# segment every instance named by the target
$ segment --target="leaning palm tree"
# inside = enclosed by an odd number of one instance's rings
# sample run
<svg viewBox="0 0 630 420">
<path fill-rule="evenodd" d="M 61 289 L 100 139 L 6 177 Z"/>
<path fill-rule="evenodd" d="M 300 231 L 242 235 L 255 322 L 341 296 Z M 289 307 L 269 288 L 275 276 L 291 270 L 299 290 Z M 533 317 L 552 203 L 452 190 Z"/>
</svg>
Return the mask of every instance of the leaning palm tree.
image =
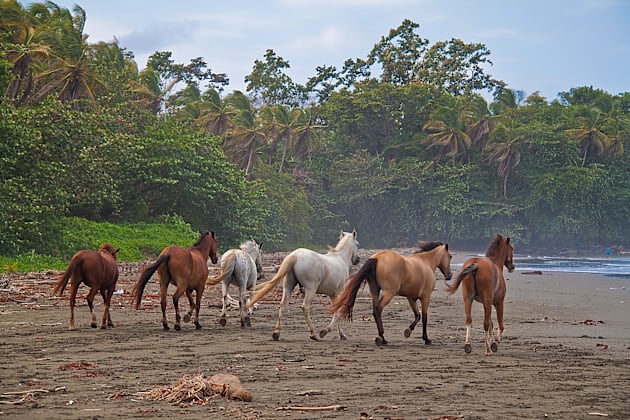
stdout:
<svg viewBox="0 0 630 420">
<path fill-rule="evenodd" d="M 602 130 L 605 120 L 602 116 L 602 112 L 598 108 L 592 107 L 579 107 L 574 120 L 579 127 L 565 130 L 565 132 L 574 140 L 579 143 L 580 152 L 582 155 L 582 167 L 586 166 L 587 158 L 590 153 L 600 157 L 610 144 L 609 136 Z"/>
<path fill-rule="evenodd" d="M 428 145 L 427 148 L 437 148 L 437 153 L 432 162 L 432 166 L 435 171 L 437 164 L 445 157 L 450 159 L 455 167 L 456 157 L 461 157 L 466 160 L 468 150 L 472 144 L 471 139 L 465 131 L 464 118 L 466 114 L 463 111 L 464 99 L 460 98 L 453 98 L 452 103 L 446 104 L 437 108 L 431 115 L 430 119 L 423 125 L 423 131 L 427 132 L 428 136 L 422 142 Z"/>
<path fill-rule="evenodd" d="M 488 161 L 497 165 L 497 174 L 503 179 L 503 198 L 507 200 L 507 189 L 508 177 L 520 163 L 521 154 L 519 150 L 519 145 L 520 137 L 514 136 L 510 129 L 501 124 L 496 130 L 492 142 L 487 145 L 486 150 L 489 152 Z"/>
<path fill-rule="evenodd" d="M 225 135 L 230 127 L 230 120 L 236 116 L 234 108 L 230 103 L 229 99 L 223 100 L 215 89 L 210 89 L 202 94 L 202 99 L 199 104 L 199 116 L 194 120 L 195 125 L 202 127 L 212 134 L 220 136 Z"/>
</svg>

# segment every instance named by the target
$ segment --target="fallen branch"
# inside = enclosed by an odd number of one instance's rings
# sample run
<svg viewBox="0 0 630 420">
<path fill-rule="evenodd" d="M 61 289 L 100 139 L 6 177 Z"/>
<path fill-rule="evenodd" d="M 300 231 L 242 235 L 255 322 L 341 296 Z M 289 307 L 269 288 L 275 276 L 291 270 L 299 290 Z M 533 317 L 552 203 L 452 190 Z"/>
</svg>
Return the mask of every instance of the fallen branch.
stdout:
<svg viewBox="0 0 630 420">
<path fill-rule="evenodd" d="M 347 408 L 341 405 L 335 404 L 336 405 L 322 406 L 285 406 L 276 408 L 276 410 L 289 411 L 289 410 L 304 411 L 317 411 L 334 410 L 332 411 L 344 410 Z"/>
</svg>

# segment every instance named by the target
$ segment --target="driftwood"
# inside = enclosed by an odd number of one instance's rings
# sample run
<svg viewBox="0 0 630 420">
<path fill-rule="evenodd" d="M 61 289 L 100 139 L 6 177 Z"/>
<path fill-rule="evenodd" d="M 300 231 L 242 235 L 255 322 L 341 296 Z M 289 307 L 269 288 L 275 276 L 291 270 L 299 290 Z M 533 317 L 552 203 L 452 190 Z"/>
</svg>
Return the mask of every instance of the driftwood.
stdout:
<svg viewBox="0 0 630 420">
<path fill-rule="evenodd" d="M 276 408 L 276 410 L 289 411 L 287 410 L 306 411 L 318 411 L 331 410 L 335 411 L 342 410 L 346 409 L 346 407 L 341 405 L 335 404 L 336 405 L 320 406 L 285 406 Z"/>
</svg>

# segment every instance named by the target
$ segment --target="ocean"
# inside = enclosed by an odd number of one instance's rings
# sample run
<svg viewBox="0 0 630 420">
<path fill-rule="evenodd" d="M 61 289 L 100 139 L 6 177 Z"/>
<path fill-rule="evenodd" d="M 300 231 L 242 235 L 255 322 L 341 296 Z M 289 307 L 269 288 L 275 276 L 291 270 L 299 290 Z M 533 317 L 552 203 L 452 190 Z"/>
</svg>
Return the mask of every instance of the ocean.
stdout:
<svg viewBox="0 0 630 420">
<path fill-rule="evenodd" d="M 544 256 L 540 257 L 519 255 L 515 255 L 514 260 L 517 271 L 530 271 L 534 270 L 547 271 L 553 271 L 600 274 L 609 276 L 622 277 L 630 279 L 630 255 L 613 255 L 609 257 L 604 256 L 600 257 L 556 257 Z"/>
</svg>

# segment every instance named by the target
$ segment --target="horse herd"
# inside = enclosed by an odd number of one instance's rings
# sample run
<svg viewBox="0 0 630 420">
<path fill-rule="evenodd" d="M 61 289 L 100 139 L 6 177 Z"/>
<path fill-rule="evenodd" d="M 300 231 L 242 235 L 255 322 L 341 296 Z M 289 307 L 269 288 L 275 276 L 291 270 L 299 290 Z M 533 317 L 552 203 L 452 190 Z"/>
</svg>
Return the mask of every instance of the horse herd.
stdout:
<svg viewBox="0 0 630 420">
<path fill-rule="evenodd" d="M 205 231 L 189 249 L 173 245 L 164 249 L 155 261 L 142 271 L 131 292 L 136 309 L 140 308 L 143 292 L 150 278 L 157 271 L 159 279 L 163 330 L 170 330 L 166 317 L 167 289 L 170 283 L 177 287 L 172 296 L 175 312 L 175 330 L 181 330 L 179 300 L 185 293 L 189 303 L 189 309 L 182 319 L 187 322 L 194 318 L 195 329 L 200 329 L 199 316 L 202 295 L 206 286 L 221 283 L 223 303 L 220 322 L 223 327 L 227 324 L 228 287 L 233 284 L 238 286 L 241 326 L 251 326 L 251 317 L 254 304 L 282 282 L 283 294 L 279 305 L 277 322 L 272 335 L 274 340 L 279 341 L 282 317 L 295 286 L 299 285 L 304 297 L 302 307 L 310 338 L 316 340 L 323 338 L 336 326 L 340 339 L 346 339 L 339 320 L 351 320 L 354 304 L 361 286 L 366 282 L 369 288 L 378 335 L 375 340 L 377 346 L 386 345 L 382 317 L 383 308 L 396 296 L 406 297 L 415 317 L 403 334 L 408 338 L 418 323 L 422 320 L 422 337 L 426 345 L 432 343 L 427 334 L 427 317 L 432 293 L 436 286 L 436 269 L 440 270 L 446 279 L 448 293 L 453 294 L 461 285 L 466 319 L 465 352 L 471 353 L 471 309 L 473 301 L 482 302 L 484 309 L 485 355 L 489 355 L 497 351 L 503 330 L 503 308 L 506 291 L 503 268 L 514 271 L 513 248 L 509 238 L 497 233 L 488 245 L 485 257 L 474 257 L 465 261 L 460 271 L 449 285 L 452 276 L 450 265 L 452 257 L 446 242 L 420 242 L 418 250 L 408 257 L 389 250 L 379 251 L 371 256 L 354 275 L 349 275 L 350 267 L 359 263 L 357 231 L 341 232 L 337 245 L 324 254 L 303 248 L 296 249 L 285 257 L 273 278 L 257 285 L 257 280 L 262 279 L 262 245 L 252 240 L 243 243 L 240 248 L 227 250 L 220 258 L 220 271 L 216 276 L 208 278 L 208 257 L 215 265 L 219 259 L 217 255 L 218 244 L 214 232 Z M 113 327 L 110 313 L 110 304 L 118 277 L 116 258 L 118 249 L 106 243 L 98 251 L 82 250 L 73 256 L 67 269 L 59 275 L 52 294 L 61 296 L 69 280 L 71 284 L 69 330 L 75 330 L 74 315 L 75 299 L 79 285 L 83 283 L 90 287 L 87 299 L 92 319 L 91 328 L 97 328 L 96 317 L 93 311 L 93 299 L 99 291 L 105 303 L 101 328 Z M 327 295 L 331 302 L 330 311 L 332 318 L 328 326 L 316 334 L 311 317 L 311 303 L 317 294 Z M 496 336 L 492 333 L 491 306 L 495 307 L 498 326 Z M 253 296 L 247 298 L 247 291 L 253 291 Z"/>
</svg>

